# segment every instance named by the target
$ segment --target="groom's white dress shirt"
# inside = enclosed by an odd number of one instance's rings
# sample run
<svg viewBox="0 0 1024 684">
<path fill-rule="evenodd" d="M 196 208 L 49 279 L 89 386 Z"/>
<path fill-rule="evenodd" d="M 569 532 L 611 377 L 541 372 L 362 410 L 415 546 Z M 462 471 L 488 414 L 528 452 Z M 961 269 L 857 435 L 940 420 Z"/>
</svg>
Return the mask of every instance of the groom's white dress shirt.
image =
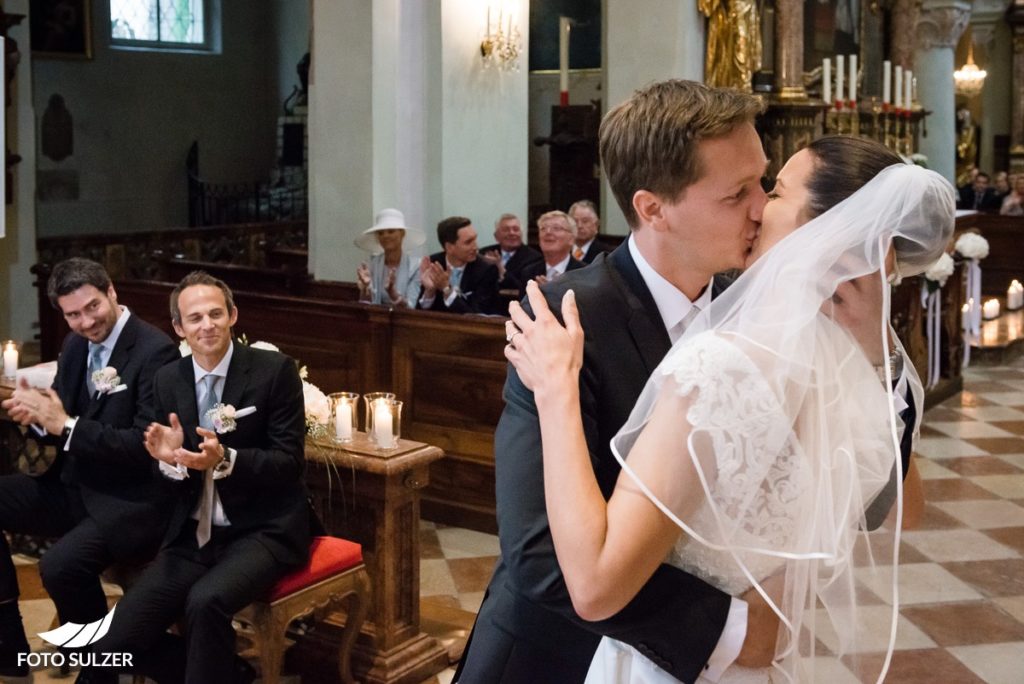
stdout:
<svg viewBox="0 0 1024 684">
<path fill-rule="evenodd" d="M 631 234 L 628 240 L 628 248 L 642 278 L 651 293 L 664 325 L 673 344 L 680 338 L 695 314 L 707 307 L 711 302 L 712 282 L 708 283 L 699 297 L 693 303 L 678 289 L 654 270 L 640 252 Z M 740 598 L 732 597 L 728 616 L 721 636 L 705 667 L 701 678 L 717 682 L 727 668 L 732 665 L 740 653 L 746 634 L 748 614 L 748 604 Z"/>
</svg>

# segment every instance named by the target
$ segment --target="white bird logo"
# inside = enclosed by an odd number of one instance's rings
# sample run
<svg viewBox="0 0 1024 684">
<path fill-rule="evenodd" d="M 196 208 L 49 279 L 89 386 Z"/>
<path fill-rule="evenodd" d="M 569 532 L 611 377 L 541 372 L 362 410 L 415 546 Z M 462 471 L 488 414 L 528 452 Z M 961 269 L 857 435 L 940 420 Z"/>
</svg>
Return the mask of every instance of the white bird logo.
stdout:
<svg viewBox="0 0 1024 684">
<path fill-rule="evenodd" d="M 47 642 L 59 647 L 78 648 L 93 644 L 107 634 L 116 608 L 116 604 L 106 616 L 95 622 L 83 625 L 71 622 L 65 623 L 56 629 L 38 634 L 38 636 Z"/>
</svg>

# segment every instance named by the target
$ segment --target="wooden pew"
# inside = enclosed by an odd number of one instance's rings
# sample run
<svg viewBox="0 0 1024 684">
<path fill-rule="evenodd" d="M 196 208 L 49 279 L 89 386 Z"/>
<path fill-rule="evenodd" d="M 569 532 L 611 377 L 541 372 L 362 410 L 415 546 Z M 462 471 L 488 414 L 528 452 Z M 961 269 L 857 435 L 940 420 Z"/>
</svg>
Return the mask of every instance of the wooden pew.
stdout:
<svg viewBox="0 0 1024 684">
<path fill-rule="evenodd" d="M 981 261 L 982 273 L 982 293 L 986 298 L 995 297 L 1005 298 L 1008 287 L 1014 278 L 1024 282 L 1024 217 L 1003 216 L 979 213 L 958 218 L 956 228 L 958 233 L 969 230 L 975 230 L 988 240 L 990 248 L 989 256 Z"/>
</svg>

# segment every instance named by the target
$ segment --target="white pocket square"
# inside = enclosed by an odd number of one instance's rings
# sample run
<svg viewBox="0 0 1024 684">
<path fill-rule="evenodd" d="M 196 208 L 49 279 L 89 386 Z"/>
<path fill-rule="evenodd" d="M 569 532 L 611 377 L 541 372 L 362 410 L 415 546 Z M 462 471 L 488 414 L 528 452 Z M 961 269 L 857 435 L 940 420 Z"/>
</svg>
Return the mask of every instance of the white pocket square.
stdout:
<svg viewBox="0 0 1024 684">
<path fill-rule="evenodd" d="M 255 413 L 257 410 L 255 406 L 251 406 L 236 410 L 235 417 L 237 419 L 246 417 Z"/>
<path fill-rule="evenodd" d="M 120 384 L 110 390 L 107 394 L 112 394 L 120 392 L 128 389 L 128 386 L 125 384 Z"/>
</svg>

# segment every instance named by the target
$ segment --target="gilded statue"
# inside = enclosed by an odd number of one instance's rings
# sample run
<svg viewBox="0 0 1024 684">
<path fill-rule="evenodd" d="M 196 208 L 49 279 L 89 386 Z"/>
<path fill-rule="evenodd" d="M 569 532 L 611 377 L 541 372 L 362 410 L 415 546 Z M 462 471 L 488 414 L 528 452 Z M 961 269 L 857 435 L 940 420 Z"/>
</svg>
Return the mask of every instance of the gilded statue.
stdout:
<svg viewBox="0 0 1024 684">
<path fill-rule="evenodd" d="M 750 91 L 753 73 L 761 68 L 762 40 L 759 14 L 756 0 L 698 0 L 700 11 L 708 18 L 705 81 L 710 86 L 729 87 Z"/>
<path fill-rule="evenodd" d="M 956 126 L 957 130 L 956 149 L 956 163 L 957 183 L 958 187 L 969 184 L 973 179 L 970 178 L 970 170 L 977 162 L 977 126 L 973 124 L 970 110 L 961 107 L 956 113 Z"/>
</svg>

